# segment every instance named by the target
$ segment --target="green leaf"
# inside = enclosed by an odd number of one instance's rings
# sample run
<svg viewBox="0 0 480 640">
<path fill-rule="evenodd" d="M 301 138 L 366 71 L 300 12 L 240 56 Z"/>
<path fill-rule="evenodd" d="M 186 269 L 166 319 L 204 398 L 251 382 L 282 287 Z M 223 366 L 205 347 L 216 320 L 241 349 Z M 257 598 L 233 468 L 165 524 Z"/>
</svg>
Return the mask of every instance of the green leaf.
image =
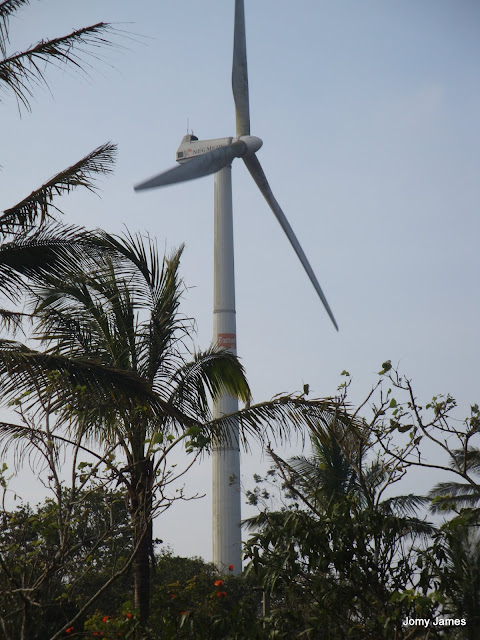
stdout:
<svg viewBox="0 0 480 640">
<path fill-rule="evenodd" d="M 382 365 L 382 370 L 379 372 L 377 373 L 380 375 L 384 375 L 385 374 L 392 369 L 392 365 L 390 360 L 383 362 Z"/>
<path fill-rule="evenodd" d="M 399 425 L 398 427 L 398 431 L 402 433 L 404 433 L 410 430 L 413 426 L 412 424 L 408 424 L 406 425 Z"/>
</svg>

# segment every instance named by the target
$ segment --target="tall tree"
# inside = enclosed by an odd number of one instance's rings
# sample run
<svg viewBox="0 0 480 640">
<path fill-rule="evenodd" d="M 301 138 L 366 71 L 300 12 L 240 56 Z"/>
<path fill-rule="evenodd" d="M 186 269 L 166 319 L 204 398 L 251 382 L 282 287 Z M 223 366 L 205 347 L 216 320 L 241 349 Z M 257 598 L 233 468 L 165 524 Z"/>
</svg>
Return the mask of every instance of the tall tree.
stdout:
<svg viewBox="0 0 480 640">
<path fill-rule="evenodd" d="M 57 401 L 63 401 L 67 393 L 70 406 L 61 412 L 64 417 L 71 413 L 72 403 L 81 417 L 75 428 L 84 430 L 85 435 L 110 444 L 118 442 L 126 461 L 122 480 L 127 490 L 131 517 L 134 524 L 134 544 L 137 549 L 135 564 L 135 604 L 144 623 L 148 617 L 149 589 L 149 559 L 152 553 L 152 492 L 161 464 L 155 453 L 161 440 L 182 429 L 195 426 L 207 413 L 207 388 L 215 395 L 225 388 L 247 400 L 250 393 L 241 369 L 236 360 L 224 353 L 209 352 L 196 354 L 192 362 L 186 362 L 182 344 L 189 332 L 188 321 L 178 312 L 182 287 L 177 273 L 182 249 L 161 262 L 151 241 L 145 247 L 140 238 L 131 237 L 123 241 L 111 241 L 126 260 L 119 269 L 108 257 L 94 275 L 65 271 L 61 277 L 50 276 L 44 287 L 36 289 L 40 301 L 34 314 L 42 320 L 36 333 L 43 343 L 51 346 L 44 355 L 92 370 L 88 391 L 75 377 L 63 380 Z M 93 370 L 105 378 L 122 376 L 129 392 L 110 394 L 97 385 Z M 47 374 L 44 379 L 35 381 L 40 395 L 51 383 Z M 20 378 L 27 389 L 32 382 L 30 368 Z M 143 402 L 135 392 L 135 388 L 144 390 Z"/>
<path fill-rule="evenodd" d="M 243 370 L 236 357 L 223 350 L 210 349 L 189 355 L 187 347 L 192 329 L 191 321 L 180 313 L 179 304 L 183 288 L 178 272 L 182 248 L 160 261 L 153 241 L 131 236 L 121 239 L 104 236 L 104 241 L 124 259 L 120 262 L 106 254 L 94 273 L 65 272 L 56 276 L 46 273 L 43 286 L 37 285 L 35 315 L 39 324 L 35 335 L 47 349 L 40 353 L 13 341 L 0 350 L 0 380 L 4 397 L 11 398 L 24 393 L 31 394 L 23 399 L 27 409 L 46 407 L 57 415 L 58 420 L 68 422 L 87 437 L 109 446 L 117 444 L 125 459 L 125 466 L 119 478 L 127 492 L 136 548 L 135 572 L 135 602 L 144 624 L 149 614 L 149 561 L 152 545 L 152 521 L 157 480 L 165 460 L 165 443 L 185 440 L 188 449 L 193 451 L 210 447 L 211 441 L 229 437 L 231 420 L 239 419 L 244 442 L 249 434 L 260 437 L 268 430 L 281 438 L 296 428 L 331 415 L 334 410 L 330 401 L 306 403 L 302 398 L 283 397 L 244 409 L 239 416 L 226 416 L 213 421 L 208 400 L 227 390 L 247 403 L 251 396 Z M 4 425 L 5 438 L 19 432 Z"/>
</svg>

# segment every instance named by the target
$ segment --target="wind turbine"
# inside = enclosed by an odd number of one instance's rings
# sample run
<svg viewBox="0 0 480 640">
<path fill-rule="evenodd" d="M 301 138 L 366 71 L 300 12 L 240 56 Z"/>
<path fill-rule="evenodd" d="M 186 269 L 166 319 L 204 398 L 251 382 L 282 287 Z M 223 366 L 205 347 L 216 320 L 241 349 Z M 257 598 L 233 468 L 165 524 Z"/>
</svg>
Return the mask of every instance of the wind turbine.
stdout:
<svg viewBox="0 0 480 640">
<path fill-rule="evenodd" d="M 242 158 L 246 166 L 288 238 L 323 304 L 334 326 L 338 330 L 337 323 L 311 266 L 290 225 L 272 192 L 256 154 L 263 144 L 260 138 L 250 135 L 250 118 L 244 8 L 244 0 L 235 0 L 234 39 L 232 77 L 232 85 L 236 116 L 236 136 L 202 141 L 192 134 L 184 136 L 176 154 L 177 165 L 134 187 L 136 191 L 165 186 L 214 174 L 214 282 L 213 343 L 236 354 L 236 334 L 231 165 L 235 158 Z M 237 424 L 231 431 L 228 446 L 219 443 L 213 450 L 213 561 L 220 571 L 225 571 L 233 565 L 234 574 L 241 571 L 241 509 L 239 433 Z M 225 394 L 215 402 L 214 417 L 235 413 L 238 409 L 238 400 Z"/>
</svg>

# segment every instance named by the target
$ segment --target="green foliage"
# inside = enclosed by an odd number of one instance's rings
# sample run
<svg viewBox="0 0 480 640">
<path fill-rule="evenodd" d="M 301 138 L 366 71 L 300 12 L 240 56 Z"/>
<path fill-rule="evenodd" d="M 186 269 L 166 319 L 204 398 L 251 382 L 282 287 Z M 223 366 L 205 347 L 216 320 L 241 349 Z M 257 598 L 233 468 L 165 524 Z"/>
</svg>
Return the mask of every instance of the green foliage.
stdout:
<svg viewBox="0 0 480 640">
<path fill-rule="evenodd" d="M 429 596 L 434 581 L 431 573 L 425 573 L 420 581 L 416 561 L 433 527 L 411 515 L 423 501 L 413 496 L 405 496 L 384 500 L 379 499 L 392 477 L 379 459 L 368 457 L 365 435 L 341 423 L 332 422 L 321 431 L 317 429 L 312 435 L 312 458 L 297 457 L 287 463 L 271 452 L 276 472 L 283 480 L 283 490 L 288 492 L 285 507 L 279 511 L 265 510 L 247 523 L 256 529 L 245 546 L 246 557 L 250 559 L 249 571 L 255 574 L 263 588 L 271 595 L 271 612 L 266 623 L 272 637 L 287 638 L 291 637 L 372 640 L 408 637 L 402 632 L 402 621 L 407 617 L 432 617 L 440 604 Z M 250 496 L 258 497 L 260 493 L 253 491 Z"/>
<path fill-rule="evenodd" d="M 213 566 L 198 558 L 191 559 L 175 557 L 167 552 L 157 558 L 157 565 L 153 580 L 152 612 L 150 625 L 162 639 L 176 638 L 180 639 L 199 638 L 203 640 L 214 640 L 221 638 L 226 640 L 255 639 L 262 628 L 258 619 L 259 593 L 254 590 L 255 582 L 250 578 L 231 575 L 220 575 Z"/>
<path fill-rule="evenodd" d="M 125 601 L 121 606 L 117 598 L 104 608 L 100 608 L 84 623 L 83 632 L 88 637 L 101 637 L 111 639 L 136 637 L 140 640 L 162 640 L 187 639 L 216 640 L 220 638 L 227 640 L 261 639 L 266 638 L 259 615 L 260 595 L 252 579 L 241 576 L 220 576 L 213 565 L 205 563 L 201 558 L 184 558 L 174 556 L 168 551 L 156 556 L 155 571 L 152 575 L 152 611 L 148 626 L 141 629 L 130 601 Z"/>
<path fill-rule="evenodd" d="M 120 613 L 113 615 L 107 615 L 98 610 L 86 621 L 83 628 L 85 630 L 81 637 L 92 638 L 101 638 L 104 640 L 116 640 L 121 639 L 130 640 L 138 637 L 137 633 L 139 630 L 138 622 L 135 615 L 130 611 L 131 607 L 125 605 Z"/>
<path fill-rule="evenodd" d="M 426 562 L 430 561 L 430 569 L 435 577 L 437 591 L 442 594 L 443 610 L 449 617 L 467 620 L 466 628 L 460 632 L 460 637 L 470 640 L 478 640 L 480 632 L 480 523 L 478 511 L 470 509 L 463 509 L 458 516 L 445 523 L 434 537 L 430 552 L 430 556 Z"/>
<path fill-rule="evenodd" d="M 61 506 L 49 498 L 34 508 L 27 504 L 22 504 L 13 511 L 4 511 L 1 517 L 0 540 L 0 618 L 5 626 L 12 634 L 26 624 L 29 629 L 29 640 L 44 640 L 52 636 L 84 603 L 128 558 L 131 541 L 131 533 L 123 496 L 119 493 L 92 487 L 76 494 L 72 505 L 72 493 L 65 491 Z M 99 605 L 103 606 L 122 591 L 129 580 L 128 576 L 112 587 L 108 596 L 99 599 Z"/>
</svg>

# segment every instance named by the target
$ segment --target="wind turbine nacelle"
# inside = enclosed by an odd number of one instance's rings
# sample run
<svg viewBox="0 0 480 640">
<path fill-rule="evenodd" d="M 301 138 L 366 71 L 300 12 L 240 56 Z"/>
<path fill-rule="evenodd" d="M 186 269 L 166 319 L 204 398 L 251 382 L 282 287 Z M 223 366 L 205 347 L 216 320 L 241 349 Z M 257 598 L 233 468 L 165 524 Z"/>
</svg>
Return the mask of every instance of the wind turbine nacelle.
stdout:
<svg viewBox="0 0 480 640">
<path fill-rule="evenodd" d="M 182 139 L 181 143 L 176 152 L 176 160 L 180 163 L 184 162 L 194 157 L 199 156 L 221 147 L 229 146 L 232 142 L 233 138 L 231 137 L 207 140 L 198 140 L 198 138 L 192 134 L 187 134 Z"/>
</svg>

